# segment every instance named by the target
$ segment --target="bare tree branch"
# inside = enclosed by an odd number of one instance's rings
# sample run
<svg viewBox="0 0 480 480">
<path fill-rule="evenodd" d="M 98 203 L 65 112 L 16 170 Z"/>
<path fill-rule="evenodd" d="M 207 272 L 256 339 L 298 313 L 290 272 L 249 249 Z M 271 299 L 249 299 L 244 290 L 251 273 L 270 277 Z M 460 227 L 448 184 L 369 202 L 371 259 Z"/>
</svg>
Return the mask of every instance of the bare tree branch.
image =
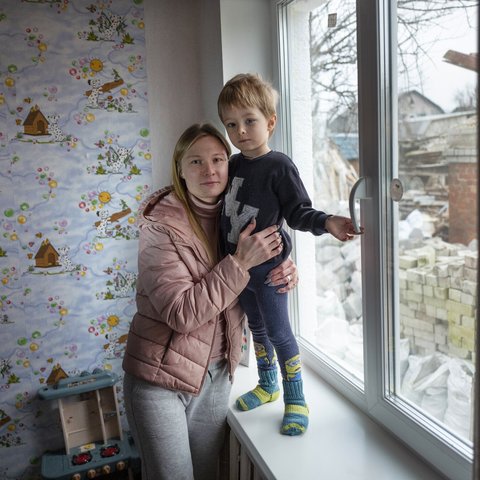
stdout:
<svg viewBox="0 0 480 480">
<path fill-rule="evenodd" d="M 329 0 L 312 12 L 309 21 L 311 43 L 310 48 L 312 88 L 319 111 L 329 112 L 332 117 L 344 109 L 353 107 L 357 101 L 356 68 L 357 56 L 356 33 L 356 0 Z M 478 0 L 397 0 L 398 46 L 398 73 L 405 76 L 412 88 L 419 88 L 419 85 L 415 85 L 410 74 L 422 81 L 421 63 L 430 58 L 429 50 L 440 39 L 454 38 L 457 33 L 449 30 L 445 27 L 445 19 L 454 15 L 459 16 L 470 26 L 471 18 L 470 11 L 478 8 Z M 328 13 L 339 11 L 335 28 L 328 28 L 327 23 Z M 421 34 L 428 31 L 428 35 Z"/>
</svg>

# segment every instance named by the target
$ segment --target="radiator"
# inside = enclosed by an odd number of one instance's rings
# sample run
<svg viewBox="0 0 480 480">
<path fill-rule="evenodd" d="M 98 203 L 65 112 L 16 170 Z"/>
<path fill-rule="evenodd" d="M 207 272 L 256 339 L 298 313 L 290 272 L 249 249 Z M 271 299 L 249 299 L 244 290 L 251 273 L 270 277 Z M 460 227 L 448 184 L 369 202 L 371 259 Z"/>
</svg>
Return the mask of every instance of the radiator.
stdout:
<svg viewBox="0 0 480 480">
<path fill-rule="evenodd" d="M 220 480 L 266 480 L 258 468 L 249 456 L 246 448 L 241 443 L 233 431 L 234 430 L 229 429 L 226 445 L 222 455 Z"/>
</svg>

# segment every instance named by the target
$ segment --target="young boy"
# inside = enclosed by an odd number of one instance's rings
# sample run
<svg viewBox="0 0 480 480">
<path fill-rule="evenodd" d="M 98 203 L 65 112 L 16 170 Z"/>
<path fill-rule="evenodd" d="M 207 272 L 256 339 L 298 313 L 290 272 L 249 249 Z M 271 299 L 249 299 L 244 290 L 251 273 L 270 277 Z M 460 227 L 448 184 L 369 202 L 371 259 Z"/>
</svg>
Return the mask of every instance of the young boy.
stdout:
<svg viewBox="0 0 480 480">
<path fill-rule="evenodd" d="M 304 433 L 308 426 L 308 408 L 304 396 L 299 349 L 291 328 L 288 316 L 287 294 L 279 294 L 264 282 L 271 267 L 290 255 L 292 245 L 290 237 L 283 228 L 284 220 L 293 229 L 311 232 L 315 235 L 329 233 L 342 241 L 352 239 L 355 232 L 351 219 L 345 217 L 330 215 L 312 208 L 312 204 L 295 165 L 288 156 L 270 149 L 268 143 L 276 124 L 276 110 L 277 92 L 257 75 L 239 74 L 225 84 L 218 98 L 218 112 L 231 142 L 241 153 L 231 156 L 229 171 L 230 182 L 224 203 L 220 224 L 220 234 L 224 253 L 234 253 L 240 232 L 255 217 L 257 230 L 276 224 L 282 236 L 284 247 L 281 255 L 250 270 L 251 280 L 240 296 L 240 301 L 246 313 L 254 344 L 259 380 L 257 386 L 237 399 L 236 404 L 240 410 L 249 410 L 277 399 L 280 393 L 277 377 L 277 355 L 282 376 L 285 408 L 281 429 L 281 434 L 296 435 Z"/>
</svg>

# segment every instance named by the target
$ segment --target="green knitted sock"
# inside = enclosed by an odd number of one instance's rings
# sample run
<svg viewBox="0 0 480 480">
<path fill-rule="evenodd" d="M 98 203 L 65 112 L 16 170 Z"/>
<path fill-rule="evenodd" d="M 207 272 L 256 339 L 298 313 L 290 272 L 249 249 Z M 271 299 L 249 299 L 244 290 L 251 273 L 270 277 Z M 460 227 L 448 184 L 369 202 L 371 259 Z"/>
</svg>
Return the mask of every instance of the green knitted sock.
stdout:
<svg viewBox="0 0 480 480">
<path fill-rule="evenodd" d="M 307 430 L 309 410 L 304 398 L 303 389 L 303 381 L 287 381 L 283 380 L 285 410 L 281 428 L 281 434 L 293 436 L 303 434 Z"/>
<path fill-rule="evenodd" d="M 258 385 L 252 390 L 244 394 L 237 399 L 236 404 L 237 408 L 244 411 L 252 410 L 266 403 L 272 402 L 278 399 L 280 393 L 277 378 L 277 368 L 265 370 L 258 369 L 259 379 Z"/>
</svg>

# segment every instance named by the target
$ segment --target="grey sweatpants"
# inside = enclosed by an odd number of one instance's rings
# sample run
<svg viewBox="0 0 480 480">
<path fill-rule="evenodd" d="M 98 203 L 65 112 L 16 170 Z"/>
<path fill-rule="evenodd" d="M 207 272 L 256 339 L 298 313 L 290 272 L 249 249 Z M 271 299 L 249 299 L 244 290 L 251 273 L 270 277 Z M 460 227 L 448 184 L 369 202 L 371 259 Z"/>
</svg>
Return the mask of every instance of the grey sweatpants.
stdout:
<svg viewBox="0 0 480 480">
<path fill-rule="evenodd" d="M 128 423 L 142 462 L 142 480 L 215 480 L 219 453 L 225 440 L 226 424 L 226 417 L 231 384 L 229 380 L 226 360 L 211 365 L 200 394 L 198 397 L 183 393 L 169 390 L 150 384 L 128 374 L 124 378 L 124 399 Z"/>
</svg>

